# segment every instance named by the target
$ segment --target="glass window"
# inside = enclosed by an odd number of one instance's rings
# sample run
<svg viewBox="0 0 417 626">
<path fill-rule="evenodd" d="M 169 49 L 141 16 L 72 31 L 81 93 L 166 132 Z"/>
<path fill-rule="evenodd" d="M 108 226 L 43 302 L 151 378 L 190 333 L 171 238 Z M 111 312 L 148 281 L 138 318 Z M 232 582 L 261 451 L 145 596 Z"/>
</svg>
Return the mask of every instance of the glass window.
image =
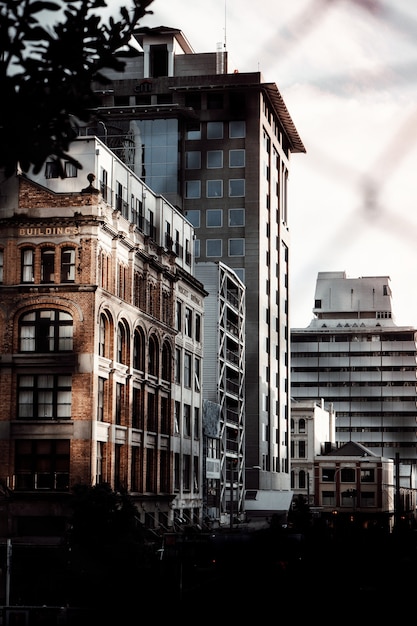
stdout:
<svg viewBox="0 0 417 626">
<path fill-rule="evenodd" d="M 200 240 L 196 239 L 194 241 L 194 256 L 195 258 L 199 258 L 201 254 L 200 250 L 201 248 L 201 244 Z"/>
<path fill-rule="evenodd" d="M 75 250 L 72 248 L 64 248 L 61 252 L 61 282 L 74 282 L 75 278 Z"/>
<path fill-rule="evenodd" d="M 47 352 L 70 351 L 73 349 L 73 321 L 71 315 L 63 311 L 43 309 L 39 309 L 25 314 L 20 318 L 19 331 L 19 342 L 20 351 L 25 352 Z"/>
<path fill-rule="evenodd" d="M 246 125 L 244 120 L 240 121 L 230 121 L 229 124 L 229 137 L 232 138 L 242 138 L 246 136 Z"/>
<path fill-rule="evenodd" d="M 245 195 L 245 180 L 243 179 L 232 179 L 230 180 L 229 181 L 229 197 L 244 197 Z"/>
<path fill-rule="evenodd" d="M 200 169 L 201 167 L 201 152 L 199 151 L 187 151 L 185 154 L 185 165 L 186 169 Z"/>
<path fill-rule="evenodd" d="M 57 162 L 55 161 L 47 161 L 45 165 L 45 178 L 49 179 L 52 178 L 59 178 L 59 166 Z"/>
<path fill-rule="evenodd" d="M 245 269 L 243 268 L 233 268 L 233 269 L 235 273 L 242 282 L 244 283 L 245 279 Z"/>
<path fill-rule="evenodd" d="M 229 226 L 233 227 L 244 226 L 245 224 L 245 210 L 243 209 L 229 209 Z"/>
<path fill-rule="evenodd" d="M 223 137 L 223 122 L 207 122 L 207 139 L 222 139 Z"/>
<path fill-rule="evenodd" d="M 77 177 L 78 171 L 77 167 L 73 163 L 69 162 L 66 162 L 65 165 L 65 175 L 67 178 L 72 177 Z"/>
<path fill-rule="evenodd" d="M 21 251 L 21 280 L 23 283 L 34 282 L 34 253 L 33 249 L 26 248 Z"/>
<path fill-rule="evenodd" d="M 67 491 L 69 490 L 70 450 L 70 440 L 49 440 L 45 439 L 35 440 L 22 439 L 15 442 L 16 490 L 28 490 L 32 491 L 37 489 Z"/>
<path fill-rule="evenodd" d="M 191 388 L 191 354 L 186 352 L 184 354 L 184 386 L 188 388 Z"/>
<path fill-rule="evenodd" d="M 211 209 L 206 211 L 206 226 L 209 227 L 221 227 L 222 225 L 222 216 L 223 212 L 222 209 Z"/>
<path fill-rule="evenodd" d="M 22 419 L 69 419 L 71 416 L 71 375 L 55 374 L 41 374 L 37 375 L 23 375 L 18 378 L 18 417 Z"/>
<path fill-rule="evenodd" d="M 223 166 L 223 151 L 221 150 L 215 150 L 211 151 L 207 151 L 207 168 L 222 168 Z"/>
<path fill-rule="evenodd" d="M 192 122 L 188 124 L 186 132 L 186 139 L 189 140 L 197 140 L 201 139 L 201 130 L 200 123 L 194 123 Z"/>
<path fill-rule="evenodd" d="M 196 228 L 200 227 L 200 210 L 188 210 L 184 213 L 188 221 Z"/>
<path fill-rule="evenodd" d="M 222 240 L 220 239 L 208 239 L 206 242 L 206 256 L 209 257 L 221 257 L 222 255 Z"/>
<path fill-rule="evenodd" d="M 229 242 L 229 256 L 244 256 L 245 252 L 245 240 L 243 239 L 230 239 Z"/>
<path fill-rule="evenodd" d="M 201 196 L 201 183 L 198 179 L 193 181 L 186 181 L 186 198 L 200 198 Z"/>
<path fill-rule="evenodd" d="M 207 180 L 206 194 L 208 198 L 217 197 L 222 197 L 223 195 L 223 181 L 221 180 Z"/>
<path fill-rule="evenodd" d="M 55 253 L 55 248 L 43 248 L 41 254 L 41 282 L 45 283 L 54 282 Z"/>
<path fill-rule="evenodd" d="M 245 167 L 245 151 L 244 149 L 240 149 L 238 150 L 230 150 L 229 153 L 229 166 L 230 168 L 239 167 Z"/>
</svg>

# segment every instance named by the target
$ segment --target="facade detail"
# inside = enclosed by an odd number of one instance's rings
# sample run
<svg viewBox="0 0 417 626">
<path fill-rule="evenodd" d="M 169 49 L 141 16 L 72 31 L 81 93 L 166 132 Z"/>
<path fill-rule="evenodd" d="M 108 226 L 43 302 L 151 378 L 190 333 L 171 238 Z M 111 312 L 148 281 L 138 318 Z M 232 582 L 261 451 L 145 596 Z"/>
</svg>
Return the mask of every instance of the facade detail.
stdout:
<svg viewBox="0 0 417 626">
<path fill-rule="evenodd" d="M 98 138 L 88 137 L 74 141 L 70 153 L 83 167 L 77 171 L 70 162 L 64 163 L 67 178 L 61 179 L 53 161 L 46 163 L 44 171 L 35 175 L 13 177 L 2 183 L 2 204 L 0 208 L 0 346 L 0 479 L 14 493 L 8 509 L 8 527 L 1 523 L 6 536 L 23 536 L 28 534 L 59 535 L 64 531 L 67 496 L 74 484 L 109 483 L 114 490 L 126 490 L 134 497 L 140 519 L 149 528 L 175 526 L 185 520 L 201 521 L 202 513 L 202 394 L 203 318 L 205 291 L 194 275 L 193 227 L 172 205 L 149 189 Z M 171 243 L 170 234 L 175 232 L 175 246 Z"/>
<path fill-rule="evenodd" d="M 216 520 L 222 525 L 228 524 L 233 526 L 235 517 L 240 521 L 244 520 L 245 453 L 245 287 L 235 273 L 223 263 L 196 262 L 196 276 L 202 283 L 209 294 L 205 300 L 204 377 L 204 399 L 219 407 L 219 427 L 218 438 L 210 437 L 207 441 L 206 463 L 213 463 L 213 458 L 219 460 L 219 479 L 207 479 L 207 515 L 210 520 Z"/>
<path fill-rule="evenodd" d="M 290 413 L 289 339 L 289 258 L 288 179 L 291 154 L 306 152 L 276 84 L 264 82 L 260 72 L 227 74 L 227 52 L 195 53 L 180 30 L 165 27 L 137 30 L 135 36 L 144 52 L 129 60 L 124 74 L 109 73 L 110 83 L 97 110 L 97 125 L 84 131 L 96 134 L 156 192 L 162 194 L 186 216 L 195 229 L 194 249 L 196 260 L 203 262 L 220 261 L 233 269 L 246 287 L 245 396 L 246 466 L 260 468 L 250 474 L 255 488 L 272 492 L 290 489 L 289 427 Z"/>
</svg>

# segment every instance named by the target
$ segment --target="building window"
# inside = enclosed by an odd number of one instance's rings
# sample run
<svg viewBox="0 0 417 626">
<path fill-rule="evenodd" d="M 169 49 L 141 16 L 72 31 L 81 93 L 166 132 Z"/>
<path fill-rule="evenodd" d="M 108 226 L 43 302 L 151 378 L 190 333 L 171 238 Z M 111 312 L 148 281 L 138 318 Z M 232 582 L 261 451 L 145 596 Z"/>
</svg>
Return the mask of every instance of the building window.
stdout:
<svg viewBox="0 0 417 626">
<path fill-rule="evenodd" d="M 186 181 L 185 186 L 185 197 L 189 199 L 192 198 L 200 198 L 201 196 L 201 181 L 197 180 L 194 180 L 190 181 Z"/>
<path fill-rule="evenodd" d="M 65 177 L 69 178 L 73 177 L 77 177 L 78 173 L 78 170 L 74 163 L 70 162 L 66 161 L 68 162 L 65 162 Z"/>
<path fill-rule="evenodd" d="M 184 213 L 188 221 L 196 228 L 200 227 L 200 210 L 188 210 Z"/>
<path fill-rule="evenodd" d="M 184 454 L 183 457 L 183 487 L 184 491 L 190 491 L 191 487 L 191 456 L 189 455 Z"/>
<path fill-rule="evenodd" d="M 206 242 L 206 256 L 209 257 L 221 257 L 222 255 L 222 240 L 220 239 L 208 239 Z"/>
<path fill-rule="evenodd" d="M 145 340 L 144 335 L 142 329 L 136 329 L 134 335 L 134 344 L 133 363 L 133 367 L 138 370 L 144 371 L 145 367 Z"/>
<path fill-rule="evenodd" d="M 374 507 L 376 506 L 376 502 L 375 493 L 373 492 L 361 492 L 360 495 L 360 506 L 363 507 Z"/>
<path fill-rule="evenodd" d="M 194 256 L 195 258 L 199 258 L 201 254 L 201 242 L 199 239 L 195 239 L 194 242 Z"/>
<path fill-rule="evenodd" d="M 201 370 L 200 366 L 201 362 L 199 358 L 196 357 L 194 361 L 195 368 L 194 369 L 194 388 L 196 392 L 200 392 L 200 382 Z"/>
<path fill-rule="evenodd" d="M 306 423 L 305 419 L 301 418 L 298 423 L 298 432 L 301 433 L 305 433 L 306 431 Z"/>
<path fill-rule="evenodd" d="M 23 419 L 45 419 L 50 420 L 71 419 L 71 375 L 59 374 L 39 374 L 35 375 L 28 374 L 19 376 L 18 381 L 18 418 Z"/>
<path fill-rule="evenodd" d="M 180 430 L 179 426 L 180 420 L 180 402 L 175 400 L 174 405 L 174 433 L 179 434 Z"/>
<path fill-rule="evenodd" d="M 230 121 L 229 124 L 229 138 L 244 138 L 246 135 L 246 125 L 244 120 L 240 121 Z"/>
<path fill-rule="evenodd" d="M 187 151 L 185 154 L 185 168 L 188 169 L 200 169 L 201 167 L 201 152 L 199 151 Z"/>
<path fill-rule="evenodd" d="M 34 282 L 34 250 L 30 248 L 24 248 L 21 252 L 21 283 L 30 283 Z"/>
<path fill-rule="evenodd" d="M 181 302 L 177 300 L 176 303 L 176 330 L 181 331 L 182 331 L 182 304 Z"/>
<path fill-rule="evenodd" d="M 229 197 L 244 197 L 245 195 L 245 180 L 243 179 L 230 179 L 229 182 Z"/>
<path fill-rule="evenodd" d="M 175 361 L 175 381 L 176 385 L 181 383 L 181 371 L 182 365 L 181 354 L 181 350 L 180 348 L 176 348 L 175 353 L 176 356 Z"/>
<path fill-rule="evenodd" d="M 0 250 L 0 283 L 3 283 L 4 269 L 4 252 L 1 248 Z"/>
<path fill-rule="evenodd" d="M 245 211 L 242 207 L 241 209 L 229 209 L 228 216 L 229 214 L 229 226 L 232 227 L 237 227 L 244 226 L 245 224 Z"/>
<path fill-rule="evenodd" d="M 221 180 L 208 180 L 206 186 L 206 194 L 207 198 L 219 197 L 223 197 L 223 181 Z"/>
<path fill-rule="evenodd" d="M 229 166 L 230 168 L 241 167 L 245 167 L 245 150 L 243 149 L 239 149 L 237 150 L 230 150 L 229 153 Z"/>
<path fill-rule="evenodd" d="M 201 315 L 197 313 L 195 315 L 195 339 L 197 342 L 201 342 Z"/>
<path fill-rule="evenodd" d="M 183 411 L 183 435 L 189 437 L 191 436 L 191 406 L 188 404 L 184 404 Z"/>
<path fill-rule="evenodd" d="M 25 352 L 52 352 L 71 351 L 73 348 L 73 321 L 71 315 L 63 311 L 43 309 L 39 309 L 25 314 L 20 318 L 19 331 L 19 343 L 20 351 Z"/>
<path fill-rule="evenodd" d="M 192 337 L 192 310 L 188 307 L 186 307 L 185 312 L 185 333 L 188 337 Z"/>
<path fill-rule="evenodd" d="M 184 356 L 184 386 L 188 388 L 191 388 L 191 365 L 192 363 L 191 358 L 191 354 L 185 351 Z"/>
<path fill-rule="evenodd" d="M 61 282 L 74 282 L 75 278 L 75 249 L 71 248 L 63 248 L 61 252 Z"/>
<path fill-rule="evenodd" d="M 143 420 L 143 394 L 141 388 L 133 387 L 132 406 L 132 424 L 133 428 L 139 429 L 143 429 L 144 425 Z"/>
<path fill-rule="evenodd" d="M 70 450 L 70 441 L 59 439 L 55 440 L 41 439 L 43 440 L 16 440 L 15 445 L 15 490 L 52 490 L 69 491 Z"/>
<path fill-rule="evenodd" d="M 335 492 L 333 491 L 323 491 L 322 494 L 322 505 L 325 506 L 334 506 L 336 505 Z"/>
<path fill-rule="evenodd" d="M 223 211 L 222 209 L 210 209 L 206 211 L 206 226 L 209 227 L 222 227 L 222 223 Z"/>
<path fill-rule="evenodd" d="M 97 414 L 97 421 L 104 421 L 105 398 L 105 384 L 106 380 L 100 376 L 98 379 L 98 391 Z"/>
<path fill-rule="evenodd" d="M 213 150 L 207 152 L 207 167 L 208 169 L 215 168 L 222 168 L 223 166 L 223 151 L 221 150 Z"/>
<path fill-rule="evenodd" d="M 158 377 L 159 367 L 159 349 L 158 342 L 155 336 L 153 334 L 149 339 L 148 349 L 149 351 L 148 369 L 148 373 L 153 376 Z"/>
<path fill-rule="evenodd" d="M 245 239 L 229 239 L 229 256 L 244 256 L 245 254 Z"/>
<path fill-rule="evenodd" d="M 55 249 L 50 247 L 48 248 L 43 248 L 41 254 L 41 283 L 49 283 L 54 282 L 55 253 Z"/>
<path fill-rule="evenodd" d="M 200 123 L 196 122 L 190 122 L 187 126 L 186 135 L 186 139 L 189 140 L 200 140 L 201 138 L 201 128 Z M 197 107 L 199 109 L 201 105 Z"/>
<path fill-rule="evenodd" d="M 59 165 L 57 161 L 47 161 L 45 165 L 45 178 L 48 179 L 55 178 L 59 178 L 60 174 L 60 170 Z"/>
<path fill-rule="evenodd" d="M 298 454 L 299 458 L 305 458 L 306 456 L 306 443 L 304 440 L 300 440 L 298 443 Z"/>
<path fill-rule="evenodd" d="M 223 122 L 207 122 L 207 139 L 222 139 L 223 137 Z"/>
</svg>

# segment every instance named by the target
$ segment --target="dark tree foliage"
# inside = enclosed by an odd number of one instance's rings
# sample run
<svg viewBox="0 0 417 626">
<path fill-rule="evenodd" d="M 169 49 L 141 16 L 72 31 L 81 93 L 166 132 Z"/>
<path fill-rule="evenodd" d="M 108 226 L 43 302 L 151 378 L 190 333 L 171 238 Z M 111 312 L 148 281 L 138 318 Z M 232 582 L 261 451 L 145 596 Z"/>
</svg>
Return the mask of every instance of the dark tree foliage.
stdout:
<svg viewBox="0 0 417 626">
<path fill-rule="evenodd" d="M 0 0 L 0 165 L 8 176 L 14 174 L 19 167 L 24 173 L 33 168 L 34 173 L 39 172 L 48 156 L 53 158 L 60 164 L 65 157 L 79 167 L 78 163 L 68 157 L 67 151 L 77 132 L 77 121 L 88 122 L 98 101 L 92 87 L 93 81 L 104 85 L 108 82 L 103 74 L 105 69 L 123 70 L 125 65 L 123 58 L 132 53 L 126 50 L 134 28 L 142 17 L 152 11 L 146 10 L 153 0 L 129 0 L 132 7 L 130 11 L 123 5 L 120 9 L 120 20 L 109 17 L 107 22 L 103 21 L 100 14 L 107 6 L 105 0 Z M 51 15 L 57 16 L 57 22 L 52 25 Z"/>
</svg>

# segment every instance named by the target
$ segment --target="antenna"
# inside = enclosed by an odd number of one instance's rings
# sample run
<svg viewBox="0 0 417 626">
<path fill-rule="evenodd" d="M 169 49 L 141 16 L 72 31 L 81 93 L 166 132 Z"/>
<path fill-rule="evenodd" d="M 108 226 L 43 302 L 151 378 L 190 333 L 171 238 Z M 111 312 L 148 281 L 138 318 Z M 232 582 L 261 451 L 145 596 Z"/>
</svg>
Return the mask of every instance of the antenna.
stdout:
<svg viewBox="0 0 417 626">
<path fill-rule="evenodd" d="M 227 16 L 227 0 L 224 0 L 224 50 L 226 50 L 226 34 Z"/>
</svg>

